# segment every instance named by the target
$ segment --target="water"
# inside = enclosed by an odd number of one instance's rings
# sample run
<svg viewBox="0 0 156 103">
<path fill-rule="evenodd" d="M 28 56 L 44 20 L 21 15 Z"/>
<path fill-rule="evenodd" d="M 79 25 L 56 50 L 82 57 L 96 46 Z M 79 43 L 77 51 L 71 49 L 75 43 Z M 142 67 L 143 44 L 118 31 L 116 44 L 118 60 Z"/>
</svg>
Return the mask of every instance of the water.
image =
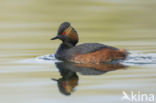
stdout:
<svg viewBox="0 0 156 103">
<path fill-rule="evenodd" d="M 66 1 L 60 0 L 46 0 L 42 1 L 30 0 L 25 1 L 23 0 L 0 0 L 1 13 L 0 18 L 0 92 L 0 101 L 4 103 L 82 103 L 115 103 L 113 102 L 122 103 L 128 103 L 128 101 L 121 101 L 122 95 L 123 97 L 122 91 L 128 92 L 129 96 L 131 91 L 149 94 L 153 93 L 156 97 L 156 68 L 156 36 L 155 23 L 156 13 L 152 11 L 156 10 L 156 4 L 155 0 L 89 0 L 85 1 L 81 0 L 77 1 L 67 0 Z M 61 41 L 50 41 L 50 38 L 56 35 L 58 26 L 62 21 L 70 21 L 77 31 L 78 31 L 80 40 L 79 44 L 87 42 L 96 42 L 127 49 L 131 53 L 125 61 L 121 61 L 121 65 L 108 65 L 96 66 L 96 69 L 103 67 L 103 71 L 88 68 L 95 67 L 94 65 L 74 65 L 54 64 L 57 63 L 61 63 L 53 57 L 53 55 Z M 66 95 L 61 92 L 58 87 L 58 81 L 69 81 L 67 87 L 67 91 L 72 93 L 70 95 Z M 62 71 L 55 66 L 64 65 L 65 71 Z M 66 74 L 69 74 L 67 78 Z M 77 69 L 70 68 L 72 67 Z"/>
</svg>

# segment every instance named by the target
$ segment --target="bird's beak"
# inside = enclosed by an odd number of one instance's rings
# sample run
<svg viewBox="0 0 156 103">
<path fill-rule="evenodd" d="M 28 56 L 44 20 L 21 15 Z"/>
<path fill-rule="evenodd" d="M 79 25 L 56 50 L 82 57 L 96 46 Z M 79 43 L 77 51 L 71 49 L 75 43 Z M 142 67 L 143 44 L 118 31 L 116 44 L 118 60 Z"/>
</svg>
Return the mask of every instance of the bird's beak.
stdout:
<svg viewBox="0 0 156 103">
<path fill-rule="evenodd" d="M 59 39 L 59 36 L 58 35 L 50 39 L 51 40 Z"/>
</svg>

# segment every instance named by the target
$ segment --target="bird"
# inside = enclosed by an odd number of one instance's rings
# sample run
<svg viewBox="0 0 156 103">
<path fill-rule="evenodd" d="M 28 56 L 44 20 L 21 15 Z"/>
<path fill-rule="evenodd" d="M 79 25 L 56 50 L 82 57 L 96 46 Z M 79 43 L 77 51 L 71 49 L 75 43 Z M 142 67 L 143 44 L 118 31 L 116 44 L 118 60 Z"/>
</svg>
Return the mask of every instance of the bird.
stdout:
<svg viewBox="0 0 156 103">
<path fill-rule="evenodd" d="M 127 50 L 123 49 L 119 49 L 114 47 L 99 43 L 86 43 L 77 45 L 77 44 L 79 41 L 78 33 L 77 32 L 73 26 L 72 26 L 70 22 L 64 22 L 62 23 L 61 23 L 58 29 L 57 35 L 55 37 L 51 38 L 51 40 L 55 40 L 58 39 L 62 41 L 62 42 L 59 46 L 56 52 L 55 53 L 55 58 L 62 61 L 66 61 L 75 63 L 88 64 L 95 64 L 110 63 L 114 61 L 125 60 L 128 55 L 128 54 Z"/>
</svg>

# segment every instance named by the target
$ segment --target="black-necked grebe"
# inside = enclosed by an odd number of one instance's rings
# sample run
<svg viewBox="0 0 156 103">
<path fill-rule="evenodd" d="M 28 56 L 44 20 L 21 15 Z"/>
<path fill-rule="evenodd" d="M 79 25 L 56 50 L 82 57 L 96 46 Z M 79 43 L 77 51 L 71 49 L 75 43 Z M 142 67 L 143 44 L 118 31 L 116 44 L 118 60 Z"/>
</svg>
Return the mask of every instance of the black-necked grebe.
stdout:
<svg viewBox="0 0 156 103">
<path fill-rule="evenodd" d="M 78 63 L 95 64 L 106 63 L 111 62 L 117 60 L 122 60 L 126 58 L 128 53 L 124 49 L 120 49 L 113 47 L 98 43 L 87 43 L 81 44 L 77 46 L 75 45 L 77 44 L 79 40 L 77 31 L 73 28 L 69 22 L 65 22 L 61 24 L 58 30 L 58 35 L 50 40 L 60 39 L 62 42 L 59 47 L 55 54 L 55 56 L 57 59 L 71 62 Z"/>
</svg>

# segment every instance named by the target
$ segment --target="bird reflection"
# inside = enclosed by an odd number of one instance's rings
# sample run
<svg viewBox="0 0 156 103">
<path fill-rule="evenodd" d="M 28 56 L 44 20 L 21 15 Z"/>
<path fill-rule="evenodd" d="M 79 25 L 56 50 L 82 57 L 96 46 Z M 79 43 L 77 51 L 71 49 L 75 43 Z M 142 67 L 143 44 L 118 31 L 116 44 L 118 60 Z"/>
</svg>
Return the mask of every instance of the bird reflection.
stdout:
<svg viewBox="0 0 156 103">
<path fill-rule="evenodd" d="M 79 78 L 77 74 L 77 72 L 83 75 L 100 75 L 110 71 L 121 69 L 123 69 L 127 67 L 119 63 L 113 64 L 79 64 L 68 62 L 56 62 L 55 64 L 57 68 L 58 68 L 61 75 L 61 78 L 57 79 L 52 78 L 52 80 L 57 81 L 57 84 L 60 92 L 65 95 L 71 95 L 71 94 L 74 90 L 74 89 L 78 84 Z"/>
</svg>

